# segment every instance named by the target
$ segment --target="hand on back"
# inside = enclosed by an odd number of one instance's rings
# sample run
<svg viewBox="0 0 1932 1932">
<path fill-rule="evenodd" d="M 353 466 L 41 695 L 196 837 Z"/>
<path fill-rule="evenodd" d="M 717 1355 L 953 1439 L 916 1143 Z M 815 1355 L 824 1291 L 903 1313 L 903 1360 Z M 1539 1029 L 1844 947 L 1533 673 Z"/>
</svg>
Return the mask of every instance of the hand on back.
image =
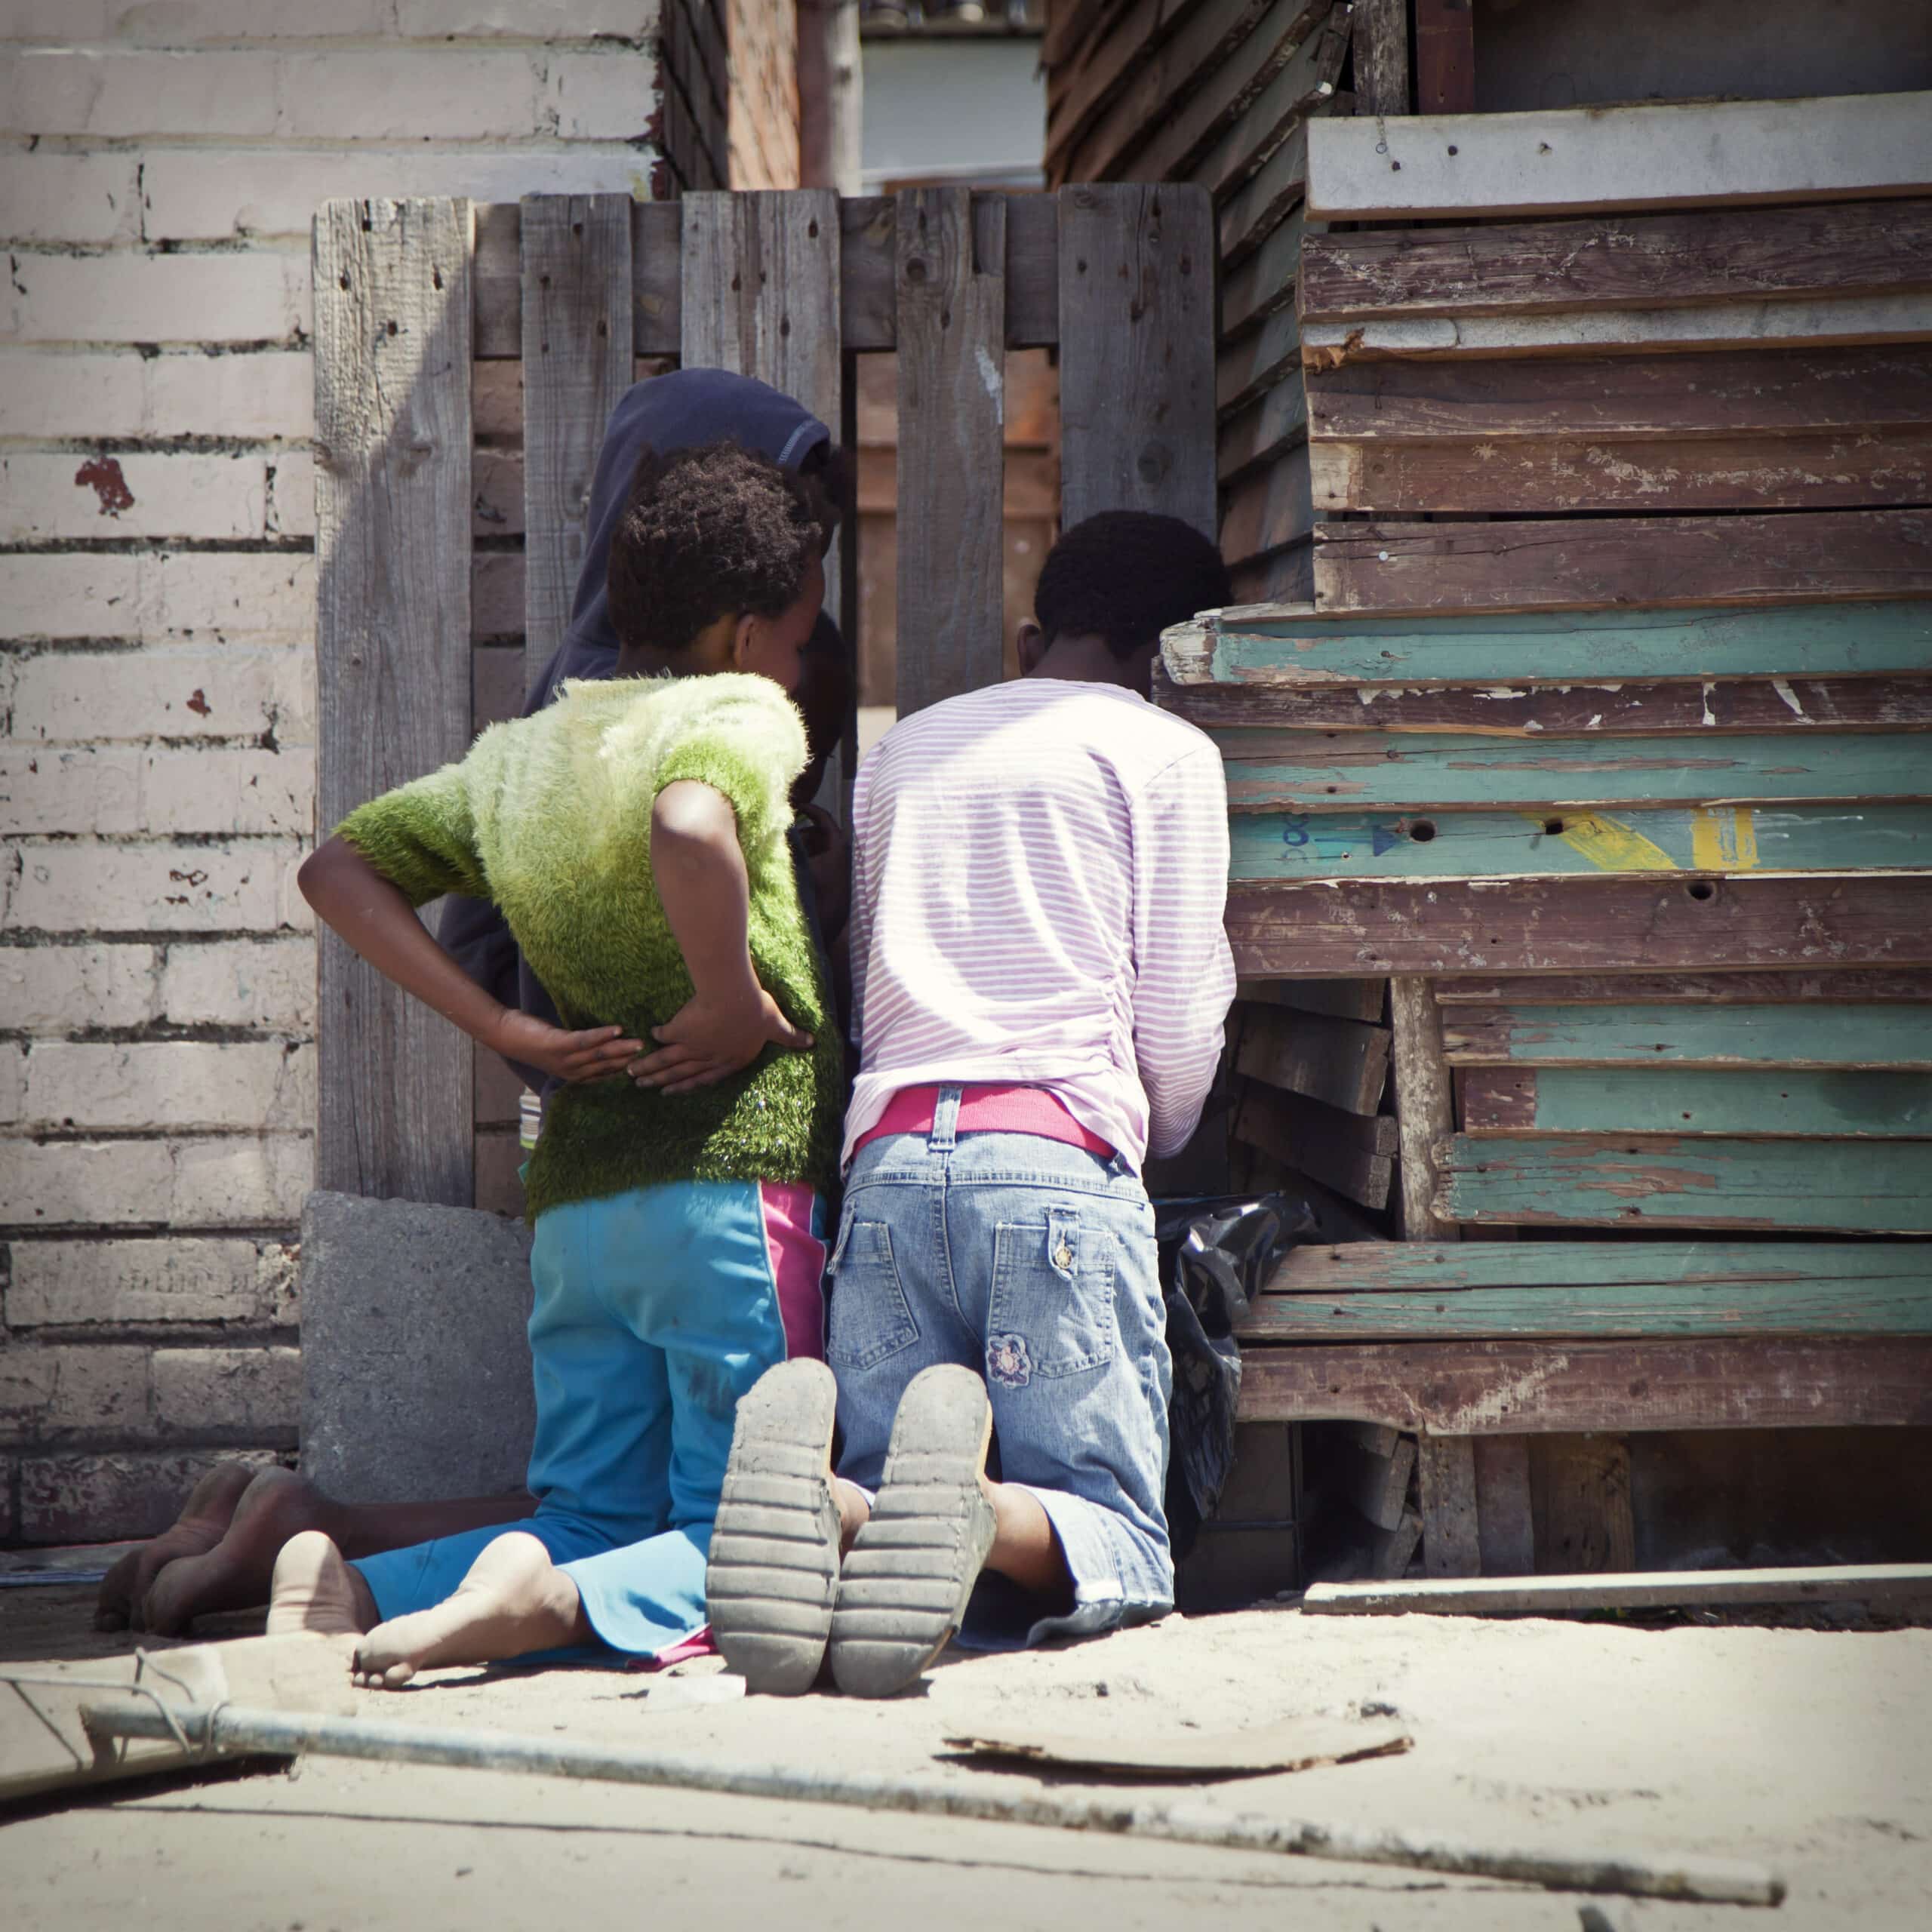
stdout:
<svg viewBox="0 0 1932 1932">
<path fill-rule="evenodd" d="M 504 1009 L 488 1043 L 508 1060 L 535 1067 L 571 1084 L 620 1076 L 641 1048 L 642 1042 L 614 1024 L 571 1032 L 513 1009 Z"/>
<path fill-rule="evenodd" d="M 810 1051 L 814 1037 L 788 1021 L 769 993 L 755 985 L 751 998 L 696 995 L 669 1020 L 651 1030 L 659 1048 L 633 1062 L 627 1070 L 640 1086 L 680 1094 L 715 1082 L 752 1063 L 769 1044 L 790 1051 Z"/>
</svg>

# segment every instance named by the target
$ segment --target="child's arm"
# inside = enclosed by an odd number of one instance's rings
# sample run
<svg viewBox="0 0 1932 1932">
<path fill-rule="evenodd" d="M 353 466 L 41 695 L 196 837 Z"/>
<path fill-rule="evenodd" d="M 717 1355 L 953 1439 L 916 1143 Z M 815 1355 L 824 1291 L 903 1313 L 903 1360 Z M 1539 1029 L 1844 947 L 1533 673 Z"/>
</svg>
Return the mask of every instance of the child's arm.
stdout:
<svg viewBox="0 0 1932 1932">
<path fill-rule="evenodd" d="M 756 977 L 748 949 L 749 883 L 732 805 L 722 792 L 707 784 L 687 780 L 671 783 L 657 795 L 651 822 L 651 864 L 657 894 L 694 986 L 694 996 L 670 1020 L 652 1030 L 660 1048 L 636 1062 L 629 1070 L 639 1084 L 680 1094 L 715 1081 L 750 1063 L 768 1043 L 798 1051 L 811 1048 L 813 1038 L 789 1022 Z"/>
<path fill-rule="evenodd" d="M 424 928 L 406 895 L 348 841 L 337 835 L 319 848 L 301 866 L 297 882 L 311 906 L 352 948 L 398 986 L 491 1049 L 571 1083 L 618 1075 L 641 1049 L 639 1040 L 623 1038 L 615 1025 L 570 1032 L 506 1006 L 469 978 Z"/>
</svg>

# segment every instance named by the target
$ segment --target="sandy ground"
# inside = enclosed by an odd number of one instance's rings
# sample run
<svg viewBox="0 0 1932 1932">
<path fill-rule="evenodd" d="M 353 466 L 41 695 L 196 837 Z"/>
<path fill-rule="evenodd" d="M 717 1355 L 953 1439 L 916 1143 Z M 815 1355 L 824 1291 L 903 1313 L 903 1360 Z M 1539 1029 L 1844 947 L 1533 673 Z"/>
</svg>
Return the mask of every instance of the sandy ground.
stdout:
<svg viewBox="0 0 1932 1932">
<path fill-rule="evenodd" d="M 368 1712 L 411 1721 L 620 1740 L 743 1761 L 864 1767 L 1028 1790 L 1031 1776 L 969 1765 L 946 1752 L 947 1735 L 1007 1726 L 1152 1737 L 1252 1726 L 1291 1715 L 1396 1712 L 1414 1730 L 1415 1748 L 1401 1757 L 1195 1788 L 1191 1794 L 1230 1810 L 1352 1823 L 1402 1824 L 1536 1846 L 1687 1849 L 1768 1862 L 1788 1879 L 1792 1896 L 1778 1910 L 1679 1906 L 1578 1897 L 1382 1869 L 1139 1843 L 1031 1829 L 469 1773 L 312 1760 L 297 1771 L 161 1786 L 0 1820 L 1 1919 L 20 1932 L 138 1925 L 143 1932 L 441 1932 L 441 1927 L 886 1927 L 915 1932 L 1192 1927 L 1469 1928 L 1900 1927 L 1932 1927 L 1932 1632 L 1621 1627 L 1608 1623 L 1317 1617 L 1260 1611 L 1181 1620 L 1052 1653 L 943 1663 L 918 1696 L 878 1705 L 836 1697 L 693 1703 L 725 1687 L 592 1670 L 438 1673 L 402 1694 L 358 1693 Z M 0 1650 L 13 1657 L 120 1647 L 78 1634 L 82 1592 L 0 1592 Z"/>
</svg>

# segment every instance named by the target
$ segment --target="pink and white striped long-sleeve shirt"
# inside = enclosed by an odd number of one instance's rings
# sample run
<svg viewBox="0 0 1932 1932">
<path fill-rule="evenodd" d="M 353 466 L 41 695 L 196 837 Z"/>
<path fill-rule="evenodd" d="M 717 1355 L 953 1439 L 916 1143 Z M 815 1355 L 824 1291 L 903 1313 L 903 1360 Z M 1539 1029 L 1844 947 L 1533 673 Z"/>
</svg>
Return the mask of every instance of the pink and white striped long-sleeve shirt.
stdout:
<svg viewBox="0 0 1932 1932">
<path fill-rule="evenodd" d="M 854 811 L 854 897 L 850 934 L 861 1070 L 846 1123 L 845 1160 L 898 1088 L 949 1082 L 1030 1084 L 1042 1087 L 1139 1169 L 1148 1155 L 1176 1152 L 1196 1125 L 1219 1057 L 1235 977 L 1223 925 L 1229 853 L 1225 787 L 1219 751 L 1204 734 L 1118 687 L 1033 678 L 986 688 L 925 709 L 894 727 L 858 771 Z"/>
</svg>

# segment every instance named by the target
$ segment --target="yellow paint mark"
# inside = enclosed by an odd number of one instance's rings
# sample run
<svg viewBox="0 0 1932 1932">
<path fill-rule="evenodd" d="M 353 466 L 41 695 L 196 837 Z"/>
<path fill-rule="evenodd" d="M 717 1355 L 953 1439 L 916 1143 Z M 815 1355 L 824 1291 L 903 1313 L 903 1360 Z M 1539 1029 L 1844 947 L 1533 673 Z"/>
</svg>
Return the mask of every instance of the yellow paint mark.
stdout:
<svg viewBox="0 0 1932 1932">
<path fill-rule="evenodd" d="M 1607 872 L 1678 870 L 1677 863 L 1667 851 L 1624 822 L 1599 814 L 1562 814 L 1562 831 L 1557 835 L 1592 865 Z M 1528 814 L 1540 827 L 1543 820 Z"/>
<path fill-rule="evenodd" d="M 1737 871 L 1755 869 L 1759 863 L 1753 812 L 1748 808 L 1694 808 L 1692 811 L 1692 863 L 1695 869 Z"/>
</svg>

